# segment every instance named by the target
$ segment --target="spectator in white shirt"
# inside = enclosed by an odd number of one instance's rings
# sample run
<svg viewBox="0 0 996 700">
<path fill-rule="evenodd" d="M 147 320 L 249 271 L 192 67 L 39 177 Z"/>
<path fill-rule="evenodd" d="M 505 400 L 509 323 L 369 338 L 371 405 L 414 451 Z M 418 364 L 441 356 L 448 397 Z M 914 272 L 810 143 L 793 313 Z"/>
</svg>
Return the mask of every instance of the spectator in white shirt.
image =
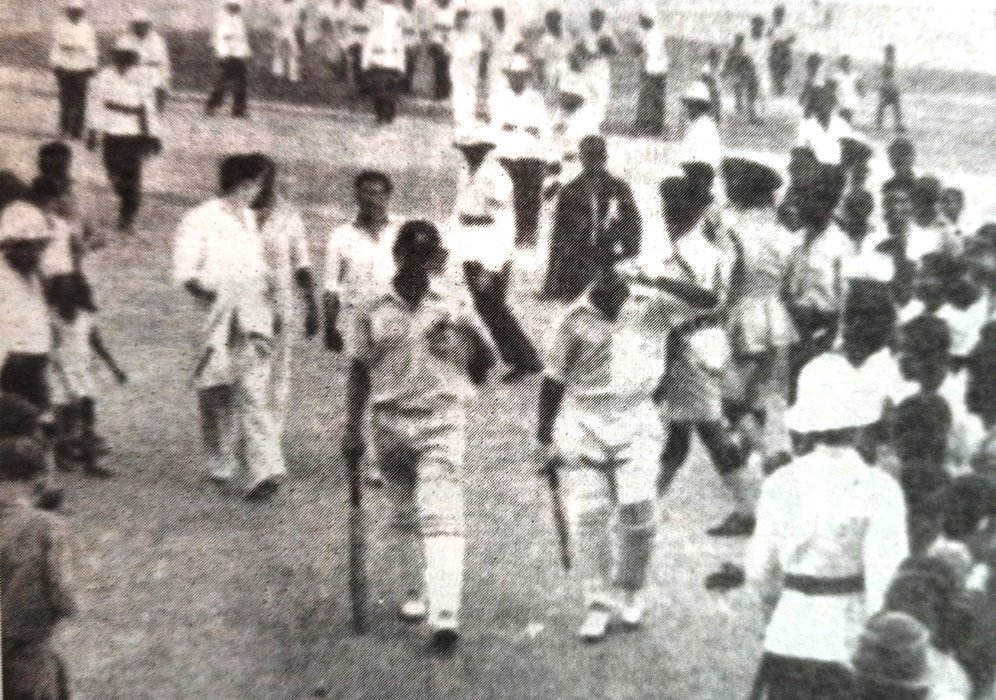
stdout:
<svg viewBox="0 0 996 700">
<path fill-rule="evenodd" d="M 453 218 L 453 240 L 449 248 L 462 269 L 475 306 L 504 362 L 510 368 L 505 380 L 510 381 L 541 371 L 542 365 L 537 352 L 508 305 L 508 297 L 513 268 L 515 221 L 512 203 L 513 187 L 510 177 L 491 155 L 496 139 L 484 128 L 463 137 L 457 144 L 467 163 L 461 174 Z"/>
<path fill-rule="evenodd" d="M 498 156 L 500 162 L 506 167 L 513 182 L 513 201 L 516 223 L 516 245 L 534 246 L 537 240 L 544 182 L 548 172 L 548 134 L 552 120 L 539 92 L 530 86 L 532 67 L 527 56 L 516 53 L 506 67 L 507 86 L 502 103 L 492 116 L 492 123 L 500 129 Z"/>
<path fill-rule="evenodd" d="M 286 470 L 282 451 L 279 426 L 271 403 L 272 363 L 277 317 L 270 293 L 276 282 L 252 206 L 259 200 L 272 163 L 264 155 L 254 154 L 225 157 L 221 164 L 219 196 L 203 204 L 184 216 L 175 240 L 174 279 L 190 293 L 206 317 L 194 378 L 198 391 L 204 444 L 211 480 L 222 484 L 230 482 L 238 465 L 240 436 L 244 440 L 243 459 L 253 475 L 247 499 L 270 498 L 282 482 Z"/>
<path fill-rule="evenodd" d="M 643 58 L 643 66 L 641 74 L 641 87 L 637 107 L 636 124 L 637 130 L 641 135 L 663 137 L 667 130 L 667 77 L 669 65 L 666 44 L 666 38 L 657 16 L 655 7 L 651 6 L 641 11 L 639 18 L 640 33 L 639 38 L 640 44 L 639 48 Z"/>
<path fill-rule="evenodd" d="M 511 25 L 505 7 L 501 4 L 493 4 L 490 13 L 490 25 L 485 32 L 486 40 L 486 70 L 487 97 L 490 113 L 497 111 L 508 95 L 508 86 L 504 72 L 518 48 L 521 38 L 517 28 Z"/>
<path fill-rule="evenodd" d="M 91 92 L 91 122 L 87 145 L 90 150 L 96 150 L 99 136 L 103 138 L 103 160 L 107 177 L 119 199 L 118 231 L 130 235 L 134 233 L 135 221 L 141 204 L 143 163 L 146 158 L 160 153 L 161 145 L 158 135 L 158 115 L 151 86 L 140 82 L 138 46 L 126 34 L 116 43 L 112 57 L 113 65 L 101 71 Z"/>
<path fill-rule="evenodd" d="M 57 80 L 60 111 L 60 126 L 62 138 L 81 139 L 84 129 L 88 82 L 98 66 L 98 49 L 93 28 L 85 18 L 85 7 L 82 0 L 70 0 L 63 5 L 64 15 L 55 24 L 49 62 Z"/>
<path fill-rule="evenodd" d="M 800 126 L 796 145 L 811 150 L 817 161 L 827 165 L 839 165 L 841 161 L 841 139 L 848 137 L 853 133 L 847 122 L 836 113 L 836 100 L 832 86 L 822 86 L 814 90 L 810 101 L 811 115 L 803 119 Z"/>
<path fill-rule="evenodd" d="M 164 111 L 172 80 L 171 63 L 168 47 L 162 35 L 153 28 L 150 14 L 145 9 L 139 9 L 133 14 L 130 29 L 130 35 L 137 46 L 139 54 L 139 81 L 154 88 L 157 109 L 160 113 Z"/>
<path fill-rule="evenodd" d="M 568 63 L 571 50 L 570 40 L 564 29 L 563 13 L 559 10 L 553 9 L 545 13 L 543 31 L 536 50 L 537 68 L 539 72 L 539 81 L 548 104 L 553 109 L 559 102 L 559 93 L 562 79 L 568 69 Z"/>
<path fill-rule="evenodd" d="M 480 68 L 484 45 L 479 31 L 470 25 L 470 10 L 461 7 L 455 14 L 454 28 L 450 45 L 450 61 L 449 66 L 452 89 L 452 108 L 456 130 L 460 132 L 471 128 L 476 120 L 479 86 L 481 81 Z"/>
<path fill-rule="evenodd" d="M 403 33 L 405 48 L 405 60 L 404 75 L 401 86 L 401 92 L 406 95 L 412 93 L 417 65 L 418 54 L 422 39 L 420 29 L 420 16 L 416 4 L 416 0 L 402 0 L 401 6 Z"/>
<path fill-rule="evenodd" d="M 301 61 L 302 39 L 306 16 L 305 7 L 302 0 L 278 0 L 274 12 L 272 32 L 273 52 L 271 68 L 272 75 L 280 80 L 286 78 L 291 83 L 299 82 L 301 78 Z"/>
<path fill-rule="evenodd" d="M 353 0 L 347 14 L 346 50 L 348 65 L 348 74 L 353 85 L 359 94 L 364 94 L 365 90 L 362 62 L 363 46 L 371 29 L 371 13 L 366 0 Z"/>
<path fill-rule="evenodd" d="M 787 417 L 790 429 L 815 443 L 814 449 L 768 477 L 763 486 L 757 516 L 757 527 L 747 555 L 747 580 L 756 588 L 768 623 L 764 643 L 764 653 L 755 687 L 756 697 L 840 698 L 849 681 L 848 664 L 865 621 L 881 607 L 888 585 L 908 550 L 905 507 L 901 488 L 891 476 L 868 465 L 855 448 L 860 431 L 881 419 L 881 403 L 866 391 L 859 372 L 842 356 L 826 353 L 809 364 L 800 376 L 798 398 Z"/>
<path fill-rule="evenodd" d="M 681 163 L 697 162 L 704 163 L 712 167 L 715 173 L 718 169 L 722 155 L 722 150 L 718 128 L 712 109 L 712 96 L 706 84 L 700 81 L 695 83 L 688 89 L 683 97 L 688 119 L 687 129 L 679 149 Z"/>
<path fill-rule="evenodd" d="M 832 80 L 836 87 L 836 94 L 839 114 L 849 125 L 853 125 L 862 98 L 865 93 L 860 74 L 855 71 L 851 63 L 850 56 L 844 55 L 839 60 L 839 68 Z"/>
<path fill-rule="evenodd" d="M 592 98 L 592 106 L 600 128 L 605 122 L 611 98 L 611 58 L 618 52 L 618 41 L 608 24 L 605 11 L 600 7 L 595 7 L 589 12 L 588 23 L 580 40 L 585 59 L 585 74 L 589 82 Z"/>
<path fill-rule="evenodd" d="M 49 232 L 43 216 L 39 210 L 22 199 L 25 194 L 23 186 L 10 172 L 0 172 L 0 391 L 19 395 L 44 411 L 48 406 L 50 397 L 46 374 L 52 342 L 39 265 L 44 250 L 49 243 Z"/>
<path fill-rule="evenodd" d="M 230 90 L 232 94 L 232 116 L 238 118 L 247 118 L 248 82 L 248 67 L 251 50 L 248 32 L 243 14 L 243 0 L 225 0 L 224 8 L 219 15 L 213 36 L 213 48 L 220 68 L 217 79 L 206 105 L 206 114 L 211 117 L 222 104 Z"/>
<path fill-rule="evenodd" d="M 450 77 L 451 43 L 455 19 L 455 14 L 451 6 L 450 0 L 436 0 L 436 6 L 433 17 L 433 24 L 428 49 L 429 57 L 432 64 L 432 98 L 438 101 L 449 99 L 453 87 Z"/>
<path fill-rule="evenodd" d="M 379 5 L 371 15 L 371 25 L 362 49 L 361 63 L 363 71 L 363 79 L 366 90 L 372 101 L 378 125 L 385 125 L 393 123 L 397 112 L 397 104 L 405 68 L 405 43 L 403 17 L 400 10 L 392 4 L 393 0 L 379 0 Z"/>
</svg>

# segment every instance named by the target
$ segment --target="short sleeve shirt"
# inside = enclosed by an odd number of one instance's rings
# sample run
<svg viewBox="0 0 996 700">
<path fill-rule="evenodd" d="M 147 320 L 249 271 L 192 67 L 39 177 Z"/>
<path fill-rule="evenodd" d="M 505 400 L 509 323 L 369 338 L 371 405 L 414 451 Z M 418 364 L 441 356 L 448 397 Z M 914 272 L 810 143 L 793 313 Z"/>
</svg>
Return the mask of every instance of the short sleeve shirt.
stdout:
<svg viewBox="0 0 996 700">
<path fill-rule="evenodd" d="M 354 223 L 347 223 L 333 230 L 327 243 L 324 286 L 326 291 L 344 295 L 347 302 L 353 296 L 387 288 L 394 273 L 395 266 L 392 249 L 401 223 L 389 218 L 388 224 L 375 237 Z"/>
</svg>

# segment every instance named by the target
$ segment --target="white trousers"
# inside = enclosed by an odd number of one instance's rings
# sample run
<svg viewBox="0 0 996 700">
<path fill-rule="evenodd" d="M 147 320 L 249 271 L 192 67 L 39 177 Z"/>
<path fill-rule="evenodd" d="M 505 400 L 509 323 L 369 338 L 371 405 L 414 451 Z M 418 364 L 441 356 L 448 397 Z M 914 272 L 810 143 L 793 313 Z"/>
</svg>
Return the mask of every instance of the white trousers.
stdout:
<svg viewBox="0 0 996 700">
<path fill-rule="evenodd" d="M 286 77 L 290 82 L 298 82 L 301 77 L 300 72 L 301 54 L 299 46 L 296 40 L 284 38 L 279 38 L 276 43 L 272 66 L 272 73 L 275 77 L 282 78 Z"/>
</svg>

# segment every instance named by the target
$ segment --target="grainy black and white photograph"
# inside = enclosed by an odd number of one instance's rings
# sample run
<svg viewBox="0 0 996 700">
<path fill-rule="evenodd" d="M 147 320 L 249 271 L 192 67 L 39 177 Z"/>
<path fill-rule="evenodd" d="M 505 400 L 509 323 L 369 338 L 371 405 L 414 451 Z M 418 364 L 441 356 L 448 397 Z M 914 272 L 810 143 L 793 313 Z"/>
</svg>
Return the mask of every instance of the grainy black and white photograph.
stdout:
<svg viewBox="0 0 996 700">
<path fill-rule="evenodd" d="M 130 0 L 0 0 L 0 627 L 4 700 L 996 700 L 996 171 L 996 4 L 988 0 Z"/>
</svg>

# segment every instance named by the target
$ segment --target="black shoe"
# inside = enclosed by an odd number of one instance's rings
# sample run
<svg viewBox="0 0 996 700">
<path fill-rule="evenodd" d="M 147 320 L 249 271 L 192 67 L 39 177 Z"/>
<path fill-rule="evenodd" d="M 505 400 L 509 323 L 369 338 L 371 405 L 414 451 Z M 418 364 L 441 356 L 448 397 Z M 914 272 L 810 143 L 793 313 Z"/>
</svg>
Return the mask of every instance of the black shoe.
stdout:
<svg viewBox="0 0 996 700">
<path fill-rule="evenodd" d="M 36 506 L 40 509 L 48 511 L 56 511 L 61 505 L 64 499 L 63 493 L 61 489 L 50 486 L 44 486 L 37 491 L 36 502 Z"/>
<path fill-rule="evenodd" d="M 709 574 L 705 579 L 705 589 L 712 591 L 726 592 L 743 586 L 746 578 L 743 566 L 724 561 L 719 570 Z"/>
<path fill-rule="evenodd" d="M 109 479 L 114 476 L 114 472 L 94 462 L 83 467 L 83 475 L 101 479 Z"/>
<path fill-rule="evenodd" d="M 278 492 L 280 484 L 276 478 L 271 477 L 262 480 L 253 486 L 246 494 L 245 499 L 251 501 L 262 501 L 267 500 Z"/>
<path fill-rule="evenodd" d="M 533 375 L 537 374 L 543 370 L 543 366 L 534 366 L 527 365 L 523 366 L 515 366 L 508 370 L 502 378 L 502 382 L 506 384 L 516 384 Z"/>
<path fill-rule="evenodd" d="M 755 518 L 751 515 L 740 513 L 732 513 L 720 524 L 707 530 L 707 534 L 712 537 L 747 537 L 753 534 L 756 524 Z"/>
<path fill-rule="evenodd" d="M 444 627 L 433 632 L 431 642 L 433 650 L 440 654 L 445 655 L 451 654 L 454 650 L 459 640 L 459 633 L 456 628 Z"/>
</svg>

